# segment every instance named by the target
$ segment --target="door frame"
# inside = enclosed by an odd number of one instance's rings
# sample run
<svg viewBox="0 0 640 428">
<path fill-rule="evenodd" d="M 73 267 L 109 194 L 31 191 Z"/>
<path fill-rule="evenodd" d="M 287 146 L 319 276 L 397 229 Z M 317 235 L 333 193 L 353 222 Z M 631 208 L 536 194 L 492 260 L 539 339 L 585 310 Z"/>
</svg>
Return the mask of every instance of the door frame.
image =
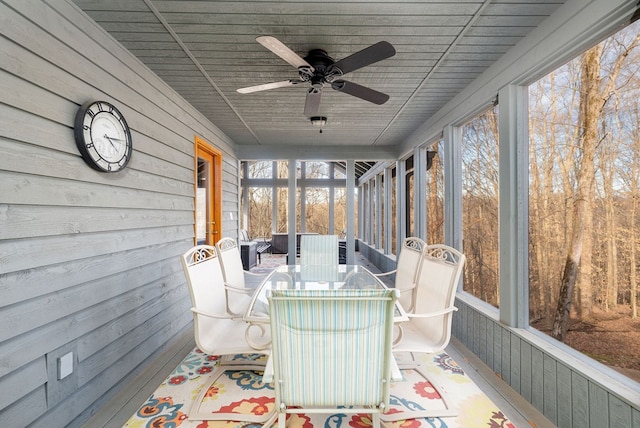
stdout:
<svg viewBox="0 0 640 428">
<path fill-rule="evenodd" d="M 215 226 L 208 235 L 209 239 L 213 242 L 205 242 L 209 245 L 214 245 L 216 241 L 222 237 L 222 172 L 223 158 L 222 153 L 202 138 L 196 135 L 195 137 L 194 176 L 194 244 L 197 244 L 196 215 L 197 182 L 198 178 L 198 158 L 203 154 L 213 159 L 212 165 L 213 169 L 211 176 L 213 181 L 213 185 L 210 190 L 211 190 L 209 211 L 211 212 L 212 220 Z"/>
</svg>

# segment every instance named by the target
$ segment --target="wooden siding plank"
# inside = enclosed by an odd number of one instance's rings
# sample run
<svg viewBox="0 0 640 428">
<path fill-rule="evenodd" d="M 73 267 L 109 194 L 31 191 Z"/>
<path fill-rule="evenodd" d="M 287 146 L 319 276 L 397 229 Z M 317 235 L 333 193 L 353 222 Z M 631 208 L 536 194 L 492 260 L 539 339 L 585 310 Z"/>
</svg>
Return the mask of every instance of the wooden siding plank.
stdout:
<svg viewBox="0 0 640 428">
<path fill-rule="evenodd" d="M 521 363 L 522 359 L 521 352 L 521 345 L 522 339 L 518 336 L 510 333 L 510 385 L 515 391 L 520 392 L 521 390 Z"/>
<path fill-rule="evenodd" d="M 111 277 L 107 277 L 90 283 L 80 289 L 71 288 L 54 294 L 31 300 L 25 303 L 6 307 L 0 312 L 4 321 L 0 329 L 0 342 L 17 337 L 40 327 L 45 327 L 49 324 L 70 316 L 82 318 L 87 308 L 92 308 L 96 313 L 102 312 L 107 320 L 124 307 L 129 307 L 132 311 L 140 300 L 150 302 L 150 296 L 160 297 L 165 290 L 169 281 L 173 283 L 183 276 L 180 265 L 176 262 L 170 263 L 156 262 L 144 268 L 140 268 L 133 272 L 124 272 Z M 92 307 L 104 302 L 108 304 L 112 313 L 102 310 L 98 307 Z M 123 293 L 130 301 L 121 301 Z M 188 296 L 185 290 L 182 297 Z"/>
<path fill-rule="evenodd" d="M 461 314 L 461 327 L 462 331 L 461 336 L 461 340 L 465 345 L 465 346 L 469 347 L 468 340 L 468 318 L 470 313 L 470 309 L 468 305 L 465 305 L 465 309 Z"/>
<path fill-rule="evenodd" d="M 509 384 L 511 384 L 510 371 L 511 373 L 511 334 L 509 330 L 503 327 L 502 332 L 502 337 L 501 360 L 501 368 L 500 372 L 504 380 Z"/>
<path fill-rule="evenodd" d="M 163 292 L 162 287 L 141 287 L 131 290 L 128 294 L 129 298 L 119 301 L 115 304 L 94 308 L 90 307 L 56 320 L 36 329 L 31 330 L 14 338 L 11 342 L 0 342 L 0 355 L 3 355 L 3 364 L 0 368 L 1 377 L 23 365 L 26 361 L 30 361 L 58 347 L 60 343 L 65 343 L 74 340 L 115 319 L 134 309 L 138 306 L 160 298 Z M 188 293 L 185 288 L 184 294 L 179 300 L 189 301 Z M 152 272 L 139 271 L 139 274 L 144 277 Z M 20 353 L 10 352 L 15 348 L 22 349 Z M 161 269 L 161 263 L 157 264 L 154 270 Z M 10 332 L 2 331 L 5 336 L 10 335 Z M 166 301 L 167 306 L 176 303 Z"/>
<path fill-rule="evenodd" d="M 28 395 L 22 397 L 11 406 L 0 410 L 0 419 L 5 427 L 27 427 L 41 414 L 47 411 L 47 405 L 45 387 L 40 386 Z"/>
<path fill-rule="evenodd" d="M 84 335 L 77 340 L 77 353 L 78 361 L 82 363 L 97 354 L 101 355 L 99 364 L 104 364 L 108 357 L 103 349 L 115 343 L 124 348 L 133 339 L 140 343 L 144 341 L 154 330 L 158 329 L 172 319 L 181 317 L 183 312 L 187 314 L 186 320 L 192 315 L 190 311 L 191 304 L 189 300 L 183 299 L 187 289 L 186 283 L 175 282 L 179 274 L 175 274 L 168 277 L 153 281 L 141 288 L 124 294 L 119 298 L 102 302 L 96 306 L 96 313 L 105 314 L 117 307 L 124 304 L 124 299 L 135 299 L 139 300 L 141 295 L 145 294 L 145 304 L 134 308 L 128 312 L 117 311 L 120 315 Z M 139 325 L 135 323 L 136 318 L 146 320 L 144 324 Z M 176 303 L 167 308 L 167 301 L 175 301 Z M 168 288 L 167 284 L 177 284 L 172 288 Z M 141 334 L 141 329 L 147 331 L 147 335 Z"/>
<path fill-rule="evenodd" d="M 588 390 L 589 394 L 589 426 L 594 427 L 608 427 L 610 415 L 609 410 L 609 396 L 608 392 L 598 385 L 592 382 L 589 382 Z"/>
<path fill-rule="evenodd" d="M 490 368 L 494 369 L 494 354 L 495 336 L 494 331 L 496 324 L 493 320 L 488 319 L 487 330 L 487 353 L 485 362 Z"/>
<path fill-rule="evenodd" d="M 17 239 L 25 237 L 39 237 L 98 232 L 103 230 L 118 231 L 134 229 L 160 227 L 168 224 L 179 225 L 193 225 L 194 221 L 193 211 L 165 210 L 154 210 L 111 208 L 91 207 L 71 207 L 61 206 L 57 207 L 14 205 L 0 204 L 0 218 L 4 226 L 0 230 L 0 240 Z"/>
<path fill-rule="evenodd" d="M 473 352 L 477 355 L 479 351 L 480 342 L 479 333 L 479 325 L 481 316 L 478 311 L 472 311 L 472 323 L 470 333 L 471 331 L 471 341 L 472 345 L 471 348 Z"/>
<path fill-rule="evenodd" d="M 35 421 L 30 427 L 37 428 L 49 428 L 53 426 L 69 426 L 75 415 L 80 414 L 90 407 L 92 403 L 101 398 L 103 393 L 117 386 L 119 382 L 132 378 L 143 369 L 145 360 L 150 362 L 155 352 L 161 352 L 167 344 L 167 338 L 172 338 L 184 331 L 184 320 L 180 319 L 171 322 L 166 328 L 151 336 L 132 351 L 105 370 L 97 374 L 91 383 L 79 388 L 68 397 L 64 405 L 57 406 Z M 132 366 L 136 368 L 131 371 Z"/>
<path fill-rule="evenodd" d="M 88 264 L 85 260 L 71 261 L 62 265 L 51 265 L 5 274 L 0 282 L 0 294 L 3 298 L 0 302 L 0 307 L 7 306 L 48 294 L 60 291 L 122 272 L 149 265 L 158 260 L 178 260 L 179 255 L 192 246 L 193 241 L 187 240 L 136 249 L 125 252 L 112 253 L 95 259 Z M 29 283 L 29 288 L 23 285 Z"/>
<path fill-rule="evenodd" d="M 174 323 L 181 328 L 188 325 L 192 318 L 191 314 L 189 310 L 190 305 L 187 300 L 186 304 L 177 305 L 159 313 L 148 319 L 145 323 L 126 333 L 118 340 L 108 344 L 85 360 L 81 361 L 78 367 L 78 379 L 80 386 L 89 382 L 99 373 L 107 369 L 111 366 L 116 365 L 118 361 L 129 353 L 134 351 L 140 344 L 145 342 L 149 337 L 155 335 L 164 336 L 175 328 Z"/>
<path fill-rule="evenodd" d="M 454 304 L 459 310 L 453 314 L 452 323 L 452 336 L 458 338 L 460 341 L 461 333 L 460 322 L 461 312 L 465 309 L 459 300 L 460 299 L 456 299 Z M 387 271 L 386 267 L 385 269 L 381 269 L 385 272 Z"/>
<path fill-rule="evenodd" d="M 502 331 L 502 327 L 498 323 L 494 323 L 494 338 L 493 345 L 494 343 L 493 360 L 493 368 L 496 373 L 503 379 L 502 374 L 502 340 L 503 336 Z"/>
<path fill-rule="evenodd" d="M 2 202 L 8 204 L 67 206 L 87 206 L 111 208 L 134 208 L 193 210 L 193 195 L 178 196 L 166 194 L 161 197 L 157 192 L 117 187 L 106 182 L 100 183 L 73 181 L 66 179 L 0 171 L 0 192 L 3 196 Z M 87 165 L 82 169 L 90 169 Z"/>
<path fill-rule="evenodd" d="M 544 353 L 535 347 L 532 350 L 531 361 L 532 381 L 531 402 L 537 409 L 544 413 L 544 361 Z"/>
<path fill-rule="evenodd" d="M 141 229 L 113 232 L 109 231 L 65 236 L 42 237 L 38 238 L 38 246 L 34 245 L 34 241 L 27 239 L 15 241 L 0 241 L 0 254 L 4 255 L 1 259 L 5 273 L 28 269 L 45 265 L 67 262 L 80 259 L 86 259 L 89 263 L 91 257 L 98 257 L 112 253 L 131 250 L 143 247 L 151 247 L 169 241 L 183 240 L 193 236 L 193 227 L 189 225 L 169 225 L 161 228 Z"/>
<path fill-rule="evenodd" d="M 6 392 L 0 395 L 0 409 L 4 409 L 15 405 L 21 400 L 43 385 L 47 379 L 45 358 L 43 356 L 27 363 L 19 369 L 3 377 L 0 377 L 0 390 Z M 0 421 L 5 421 L 1 416 Z"/>
<path fill-rule="evenodd" d="M 589 408 L 589 382 L 585 377 L 575 372 L 572 372 L 571 379 L 571 385 L 572 389 L 571 394 L 572 422 L 574 427 L 591 427 L 590 423 Z"/>
<path fill-rule="evenodd" d="M 553 423 L 557 423 L 557 406 L 558 402 L 557 391 L 557 377 L 556 360 L 547 354 L 545 354 L 543 360 L 543 400 L 544 410 L 543 412 L 548 419 Z"/>
<path fill-rule="evenodd" d="M 487 325 L 490 321 L 484 316 L 480 316 L 478 324 L 478 349 L 477 354 L 481 360 L 486 361 L 487 357 L 487 349 L 488 345 L 487 336 Z"/>
<path fill-rule="evenodd" d="M 104 174 L 89 168 L 81 158 L 78 150 L 74 148 L 74 153 L 53 152 L 48 148 L 33 146 L 0 139 L 0 150 L 4 155 L 0 160 L 0 168 L 5 171 L 10 171 L 27 175 L 39 175 L 46 172 L 49 177 L 68 180 L 68 176 L 73 176 L 75 180 L 108 185 L 114 187 L 136 189 L 187 197 L 193 196 L 193 178 L 185 174 L 186 169 L 173 166 L 169 168 L 152 168 L 152 174 L 134 170 L 136 163 L 133 158 L 143 159 L 147 162 L 151 162 L 148 156 L 142 153 L 134 153 L 131 163 L 127 170 L 117 174 Z M 190 179 L 190 181 L 174 180 L 170 174 L 177 175 L 182 179 Z M 153 162 L 168 165 L 169 163 L 155 158 Z M 158 180 L 156 173 L 165 173 L 163 180 Z"/>
<path fill-rule="evenodd" d="M 257 9 L 252 3 L 236 2 L 229 5 L 222 5 L 217 2 L 191 1 L 160 1 L 155 3 L 161 13 L 177 13 L 186 11 L 199 14 L 254 14 L 262 16 L 268 11 L 270 15 L 276 16 L 286 14 L 303 14 L 325 16 L 328 10 L 326 4 L 314 2 L 301 4 L 270 1 L 260 3 L 261 8 Z M 375 4 L 376 14 L 391 18 L 401 19 L 405 16 L 432 15 L 442 16 L 453 15 L 473 15 L 478 9 L 477 2 L 436 3 L 432 2 L 416 3 L 400 3 L 392 1 L 386 1 Z M 357 19 L 362 18 L 362 8 L 356 2 L 332 3 L 331 10 L 331 15 L 345 16 L 350 15 Z M 535 11 L 544 11 L 548 9 L 543 5 L 538 7 L 530 6 L 531 14 Z"/>
<path fill-rule="evenodd" d="M 632 427 L 632 408 L 626 403 L 609 393 L 609 409 L 610 415 L 609 428 L 621 428 Z"/>
<path fill-rule="evenodd" d="M 561 362 L 557 362 L 557 377 L 556 381 L 557 385 L 557 425 L 562 428 L 565 427 L 572 427 L 572 369 Z"/>
<path fill-rule="evenodd" d="M 527 401 L 531 402 L 532 396 L 532 345 L 522 339 L 520 347 L 520 365 L 521 369 L 520 372 L 520 393 Z"/>
</svg>

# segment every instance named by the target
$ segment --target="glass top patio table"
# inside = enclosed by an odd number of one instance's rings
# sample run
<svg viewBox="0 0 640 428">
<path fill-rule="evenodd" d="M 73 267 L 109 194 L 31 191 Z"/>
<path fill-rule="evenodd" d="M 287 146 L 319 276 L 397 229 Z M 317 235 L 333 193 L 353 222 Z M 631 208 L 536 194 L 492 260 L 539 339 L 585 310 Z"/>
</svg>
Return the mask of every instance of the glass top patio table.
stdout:
<svg viewBox="0 0 640 428">
<path fill-rule="evenodd" d="M 269 323 L 269 305 L 267 297 L 271 289 L 307 289 L 311 290 L 366 289 L 382 289 L 387 288 L 385 284 L 364 267 L 359 265 L 349 265 L 339 264 L 324 266 L 284 265 L 277 268 L 268 275 L 260 285 L 254 295 L 244 317 L 245 321 L 253 323 Z M 394 322 L 402 322 L 408 319 L 400 304 L 396 303 Z"/>
</svg>

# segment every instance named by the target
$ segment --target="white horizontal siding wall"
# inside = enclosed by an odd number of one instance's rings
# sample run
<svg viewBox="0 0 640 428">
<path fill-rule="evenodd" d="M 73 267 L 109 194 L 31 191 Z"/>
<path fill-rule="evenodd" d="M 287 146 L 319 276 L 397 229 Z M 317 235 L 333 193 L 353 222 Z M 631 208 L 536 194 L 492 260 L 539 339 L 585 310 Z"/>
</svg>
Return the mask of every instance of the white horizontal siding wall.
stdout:
<svg viewBox="0 0 640 428">
<path fill-rule="evenodd" d="M 197 134 L 223 152 L 224 235 L 237 234 L 237 164 L 232 145 L 222 133 L 171 90 L 67 0 L 1 0 L 0 5 L 0 325 L 0 396 L 0 426 L 77 426 L 111 396 L 123 382 L 133 377 L 153 356 L 191 325 L 190 302 L 178 256 L 193 245 L 194 138 Z M 74 141 L 73 122 L 78 107 L 87 100 L 105 100 L 114 104 L 125 116 L 132 130 L 134 153 L 127 170 L 116 174 L 99 173 L 88 167 L 79 154 Z M 63 380 L 57 380 L 56 358 L 73 351 L 74 372 Z"/>
</svg>

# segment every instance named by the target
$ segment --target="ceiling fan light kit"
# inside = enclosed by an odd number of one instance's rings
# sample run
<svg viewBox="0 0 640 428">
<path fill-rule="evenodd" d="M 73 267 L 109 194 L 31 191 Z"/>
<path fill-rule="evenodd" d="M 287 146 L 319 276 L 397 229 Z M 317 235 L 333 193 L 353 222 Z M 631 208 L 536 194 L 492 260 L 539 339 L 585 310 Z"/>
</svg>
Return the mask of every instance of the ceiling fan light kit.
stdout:
<svg viewBox="0 0 640 428">
<path fill-rule="evenodd" d="M 292 86 L 304 83 L 310 83 L 305 102 L 304 114 L 312 119 L 318 115 L 323 85 L 328 84 L 335 90 L 378 105 L 383 104 L 389 99 L 388 95 L 361 85 L 340 78 L 346 74 L 395 55 L 396 51 L 390 43 L 382 41 L 368 47 L 336 62 L 323 49 L 312 49 L 304 59 L 273 36 L 260 36 L 256 40 L 262 45 L 290 64 L 298 69 L 299 79 L 293 79 L 237 89 L 237 92 L 245 94 L 277 88 Z"/>
<path fill-rule="evenodd" d="M 314 116 L 310 118 L 311 123 L 316 126 L 323 126 L 325 125 L 327 121 L 327 117 L 323 116 Z"/>
<path fill-rule="evenodd" d="M 320 129 L 319 133 L 323 133 L 322 128 L 327 122 L 327 117 L 323 116 L 313 116 L 309 118 L 312 125 L 320 127 Z"/>
</svg>

